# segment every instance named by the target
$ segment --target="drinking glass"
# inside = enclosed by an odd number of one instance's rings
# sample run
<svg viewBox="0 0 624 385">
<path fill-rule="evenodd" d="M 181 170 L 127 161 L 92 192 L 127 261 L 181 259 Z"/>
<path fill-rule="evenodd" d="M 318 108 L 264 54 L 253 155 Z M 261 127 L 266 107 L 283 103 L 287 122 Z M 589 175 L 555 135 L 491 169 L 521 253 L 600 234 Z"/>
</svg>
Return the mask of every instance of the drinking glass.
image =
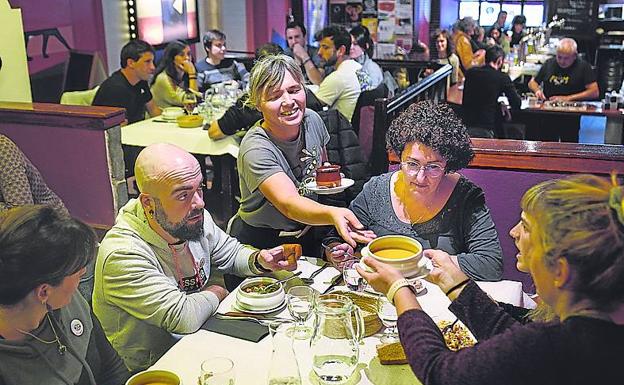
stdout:
<svg viewBox="0 0 624 385">
<path fill-rule="evenodd" d="M 190 92 L 185 92 L 183 96 L 182 102 L 185 110 L 186 110 L 187 114 L 189 115 L 193 114 L 193 112 L 197 105 L 197 98 L 194 93 Z"/>
<path fill-rule="evenodd" d="M 343 278 L 349 290 L 360 292 L 364 290 L 365 286 L 365 282 L 361 275 L 357 272 L 356 267 L 359 262 L 357 259 L 352 259 L 346 261 L 342 263 L 343 269 Z"/>
<path fill-rule="evenodd" d="M 392 343 L 398 341 L 397 322 L 398 317 L 396 309 L 394 305 L 384 296 L 379 296 L 377 302 L 377 313 L 384 326 L 386 327 L 380 340 L 383 343 Z"/>
<path fill-rule="evenodd" d="M 201 372 L 199 380 L 199 385 L 235 385 L 235 377 L 236 377 L 233 360 L 225 357 L 212 357 L 202 362 L 201 367 Z"/>
<path fill-rule="evenodd" d="M 305 323 L 312 315 L 315 302 L 316 293 L 314 289 L 308 286 L 295 286 L 288 290 L 286 298 L 289 312 L 296 322 L 294 329 L 293 337 L 296 339 L 306 339 L 310 337 L 312 332 L 312 328 L 305 325 Z"/>
</svg>

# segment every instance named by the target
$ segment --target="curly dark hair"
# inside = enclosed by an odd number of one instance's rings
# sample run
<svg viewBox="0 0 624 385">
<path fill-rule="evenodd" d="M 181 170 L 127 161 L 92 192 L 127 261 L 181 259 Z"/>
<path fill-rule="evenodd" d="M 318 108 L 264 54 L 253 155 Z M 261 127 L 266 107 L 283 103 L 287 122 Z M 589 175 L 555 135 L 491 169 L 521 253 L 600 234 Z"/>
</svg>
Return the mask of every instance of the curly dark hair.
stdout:
<svg viewBox="0 0 624 385">
<path fill-rule="evenodd" d="M 408 143 L 417 142 L 429 147 L 439 153 L 447 162 L 446 173 L 454 172 L 466 167 L 474 156 L 469 136 L 466 128 L 448 104 L 438 104 L 429 100 L 424 100 L 411 105 L 392 121 L 386 136 L 386 145 L 388 150 L 392 150 L 399 158 Z"/>
</svg>

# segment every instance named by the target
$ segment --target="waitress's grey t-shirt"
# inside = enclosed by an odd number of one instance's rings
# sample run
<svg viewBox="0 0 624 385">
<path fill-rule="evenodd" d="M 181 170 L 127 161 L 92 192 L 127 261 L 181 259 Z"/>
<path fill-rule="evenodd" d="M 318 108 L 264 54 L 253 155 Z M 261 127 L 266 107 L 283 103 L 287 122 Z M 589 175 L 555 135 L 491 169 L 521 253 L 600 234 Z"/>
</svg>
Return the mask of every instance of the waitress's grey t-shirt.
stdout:
<svg viewBox="0 0 624 385">
<path fill-rule="evenodd" d="M 284 172 L 298 188 L 300 195 L 315 199 L 316 195 L 311 193 L 304 188 L 305 184 L 313 179 L 313 172 L 321 163 L 322 152 L 329 140 L 329 134 L 320 116 L 314 111 L 306 109 L 299 136 L 294 142 L 283 142 L 269 136 L 267 132 L 261 127 L 262 120 L 248 131 L 241 143 L 237 162 L 241 194 L 241 199 L 238 215 L 248 224 L 252 226 L 290 231 L 301 229 L 303 225 L 284 216 L 266 199 L 259 189 L 260 184 L 269 177 L 279 172 Z"/>
</svg>

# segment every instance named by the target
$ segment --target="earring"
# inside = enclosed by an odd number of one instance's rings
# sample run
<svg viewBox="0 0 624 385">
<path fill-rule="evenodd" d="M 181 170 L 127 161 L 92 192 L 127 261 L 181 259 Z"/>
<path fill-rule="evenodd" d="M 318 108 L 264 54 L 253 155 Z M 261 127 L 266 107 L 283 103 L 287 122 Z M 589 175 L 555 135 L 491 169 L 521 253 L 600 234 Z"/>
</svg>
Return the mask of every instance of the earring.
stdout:
<svg viewBox="0 0 624 385">
<path fill-rule="evenodd" d="M 153 218 L 154 216 L 154 210 L 150 210 L 149 213 L 150 217 Z"/>
</svg>

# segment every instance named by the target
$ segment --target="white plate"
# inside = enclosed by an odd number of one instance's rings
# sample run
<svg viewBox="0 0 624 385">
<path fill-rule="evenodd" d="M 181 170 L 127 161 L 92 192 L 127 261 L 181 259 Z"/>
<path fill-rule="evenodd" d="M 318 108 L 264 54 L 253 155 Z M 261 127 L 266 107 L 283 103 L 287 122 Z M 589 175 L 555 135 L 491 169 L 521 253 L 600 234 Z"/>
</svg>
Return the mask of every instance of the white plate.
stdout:
<svg viewBox="0 0 624 385">
<path fill-rule="evenodd" d="M 250 309 L 241 304 L 237 301 L 236 300 L 232 306 L 234 310 L 246 313 L 253 314 L 265 314 L 272 313 L 283 310 L 284 309 L 286 305 L 286 301 L 284 300 L 280 305 L 274 308 L 268 309 Z"/>
<path fill-rule="evenodd" d="M 307 189 L 320 195 L 327 195 L 339 193 L 350 187 L 354 185 L 354 180 L 347 178 L 342 178 L 341 186 L 337 187 L 327 188 L 320 188 L 316 186 L 316 181 L 312 181 L 306 184 L 305 186 Z"/>
</svg>

